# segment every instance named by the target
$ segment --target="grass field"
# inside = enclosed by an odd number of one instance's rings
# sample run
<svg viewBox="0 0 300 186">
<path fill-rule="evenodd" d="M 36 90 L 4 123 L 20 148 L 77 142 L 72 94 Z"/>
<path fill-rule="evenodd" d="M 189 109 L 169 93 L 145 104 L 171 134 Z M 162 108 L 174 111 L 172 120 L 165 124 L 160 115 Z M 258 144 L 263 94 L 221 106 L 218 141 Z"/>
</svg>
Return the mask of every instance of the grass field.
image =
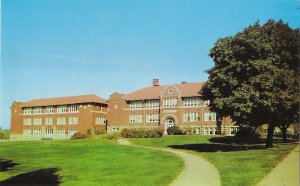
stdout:
<svg viewBox="0 0 300 186">
<path fill-rule="evenodd" d="M 217 143 L 213 143 L 208 140 L 213 136 L 198 136 L 165 136 L 159 139 L 130 139 L 130 141 L 137 145 L 157 147 L 169 147 L 186 150 L 188 152 L 203 157 L 216 166 L 220 173 L 222 186 L 248 186 L 255 185 L 283 159 L 290 152 L 295 148 L 296 144 L 284 144 L 280 143 L 276 144 L 274 148 L 270 149 L 264 149 L 264 144 L 236 145 Z"/>
<path fill-rule="evenodd" d="M 167 185 L 180 173 L 183 168 L 183 161 L 174 155 L 169 153 L 160 151 L 119 145 L 109 140 L 65 140 L 63 141 L 35 141 L 13 142 L 6 142 L 0 143 L 0 185 L 4 185 L 10 183 L 14 183 L 17 181 L 24 183 L 34 183 L 38 185 L 44 182 L 51 184 L 61 183 L 63 185 L 150 185 Z M 11 164 L 18 163 L 12 169 L 5 170 L 4 163 L 9 164 L 6 160 L 12 160 Z M 40 179 L 35 182 L 28 182 L 31 178 Z"/>
</svg>

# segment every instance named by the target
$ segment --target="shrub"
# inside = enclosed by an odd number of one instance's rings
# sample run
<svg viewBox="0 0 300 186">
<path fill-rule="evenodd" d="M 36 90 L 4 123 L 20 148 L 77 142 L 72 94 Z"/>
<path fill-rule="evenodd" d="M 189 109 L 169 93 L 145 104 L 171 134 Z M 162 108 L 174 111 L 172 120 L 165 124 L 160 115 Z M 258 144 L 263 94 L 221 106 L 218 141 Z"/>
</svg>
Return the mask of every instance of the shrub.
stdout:
<svg viewBox="0 0 300 186">
<path fill-rule="evenodd" d="M 0 133 L 0 139 L 4 139 L 5 136 L 4 135 L 1 131 Z"/>
<path fill-rule="evenodd" d="M 95 135 L 105 134 L 106 132 L 105 128 L 100 128 L 95 130 Z"/>
<path fill-rule="evenodd" d="M 195 132 L 193 128 L 191 127 L 186 127 L 182 129 L 182 134 L 187 135 L 193 135 Z"/>
<path fill-rule="evenodd" d="M 85 134 L 79 133 L 81 132 L 77 132 L 74 134 L 73 135 L 71 138 L 72 139 L 82 139 L 87 138 L 87 135 Z"/>
<path fill-rule="evenodd" d="M 168 135 L 180 135 L 184 134 L 180 129 L 178 126 L 171 126 L 173 127 L 169 127 L 167 130 Z"/>
<path fill-rule="evenodd" d="M 235 136 L 241 138 L 259 138 L 259 136 L 258 132 L 255 132 L 257 131 L 253 128 L 249 126 L 240 126 L 238 131 L 236 132 Z"/>
<path fill-rule="evenodd" d="M 131 128 L 133 129 L 123 128 L 121 132 L 121 136 L 125 138 L 157 138 L 162 137 L 163 133 L 161 130 L 157 129 L 141 129 Z"/>
</svg>

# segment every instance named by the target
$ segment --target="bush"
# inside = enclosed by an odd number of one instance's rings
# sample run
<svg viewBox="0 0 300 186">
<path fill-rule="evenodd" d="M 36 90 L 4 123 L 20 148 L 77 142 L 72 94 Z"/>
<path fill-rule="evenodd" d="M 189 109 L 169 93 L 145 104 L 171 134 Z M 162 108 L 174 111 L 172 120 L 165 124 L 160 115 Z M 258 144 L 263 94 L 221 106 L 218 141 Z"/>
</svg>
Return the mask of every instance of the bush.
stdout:
<svg viewBox="0 0 300 186">
<path fill-rule="evenodd" d="M 192 127 L 186 127 L 182 129 L 182 134 L 187 135 L 192 135 L 196 132 L 195 131 Z"/>
<path fill-rule="evenodd" d="M 163 133 L 161 130 L 157 129 L 141 129 L 131 128 L 133 129 L 123 128 L 121 132 L 121 136 L 125 138 L 157 138 L 162 137 Z"/>
<path fill-rule="evenodd" d="M 4 137 L 4 133 L 0 132 L 0 139 L 4 139 L 5 135 Z"/>
<path fill-rule="evenodd" d="M 95 130 L 95 135 L 105 134 L 106 132 L 105 128 L 100 128 Z"/>
<path fill-rule="evenodd" d="M 72 135 L 71 139 L 83 139 L 87 138 L 87 135 L 85 134 L 79 133 L 81 132 L 76 132 L 76 133 Z"/>
<path fill-rule="evenodd" d="M 167 130 L 168 135 L 180 135 L 184 134 L 178 126 L 171 126 L 173 127 L 169 127 Z"/>
<path fill-rule="evenodd" d="M 259 136 L 258 132 L 255 132 L 257 131 L 253 128 L 249 126 L 240 126 L 238 131 L 236 132 L 235 136 L 241 138 L 259 138 Z"/>
</svg>

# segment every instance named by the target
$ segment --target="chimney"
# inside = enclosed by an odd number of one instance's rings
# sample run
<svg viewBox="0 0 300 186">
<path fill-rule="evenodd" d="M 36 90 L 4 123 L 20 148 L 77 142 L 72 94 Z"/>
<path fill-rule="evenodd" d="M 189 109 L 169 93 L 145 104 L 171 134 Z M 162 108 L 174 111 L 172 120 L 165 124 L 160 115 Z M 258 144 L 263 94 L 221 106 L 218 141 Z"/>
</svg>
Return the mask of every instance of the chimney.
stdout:
<svg viewBox="0 0 300 186">
<path fill-rule="evenodd" d="M 153 86 L 159 86 L 159 79 L 153 79 Z"/>
<path fill-rule="evenodd" d="M 187 84 L 187 82 L 186 81 L 182 81 L 181 84 Z"/>
</svg>

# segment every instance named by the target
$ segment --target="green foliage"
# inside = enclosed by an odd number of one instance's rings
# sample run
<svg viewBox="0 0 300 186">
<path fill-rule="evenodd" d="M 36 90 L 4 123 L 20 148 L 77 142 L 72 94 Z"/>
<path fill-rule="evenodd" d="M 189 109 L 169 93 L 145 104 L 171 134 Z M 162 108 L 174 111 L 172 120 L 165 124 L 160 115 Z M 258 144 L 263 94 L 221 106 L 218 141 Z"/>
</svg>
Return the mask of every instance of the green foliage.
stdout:
<svg viewBox="0 0 300 186">
<path fill-rule="evenodd" d="M 95 130 L 95 135 L 99 135 L 107 133 L 106 132 L 105 128 L 100 128 Z"/>
<path fill-rule="evenodd" d="M 253 138 L 258 139 L 259 137 L 259 135 L 253 127 L 249 126 L 240 126 L 238 131 L 236 132 L 235 136 L 241 138 Z"/>
<path fill-rule="evenodd" d="M 286 24 L 281 21 L 270 20 L 263 25 L 256 23 L 250 26 L 232 37 L 228 37 L 218 40 L 210 51 L 210 56 L 214 59 L 215 66 L 208 71 L 209 78 L 202 91 L 202 99 L 206 100 L 210 100 L 210 109 L 222 117 L 229 116 L 238 124 L 246 124 L 254 126 L 258 126 L 264 123 L 271 125 L 270 130 L 274 130 L 274 126 L 283 123 L 288 124 L 297 122 L 299 115 L 299 82 L 300 42 L 300 34 L 299 29 L 292 29 Z"/>
<path fill-rule="evenodd" d="M 121 132 L 121 136 L 125 138 L 158 138 L 162 137 L 163 133 L 161 130 L 157 129 L 151 129 L 137 128 L 133 128 L 127 129 L 129 128 L 123 128 Z"/>
<path fill-rule="evenodd" d="M 10 138 L 10 130 L 8 129 L 4 129 L 0 128 L 0 132 L 1 133 L 2 133 L 2 135 L 0 134 L 0 135 L 0 139 L 4 139 L 6 139 L 6 140 Z M 3 137 L 1 138 L 1 137 L 1 136 Z"/>
<path fill-rule="evenodd" d="M 87 138 L 87 135 L 85 134 L 79 133 L 81 132 L 77 132 L 74 134 L 73 135 L 71 138 L 72 139 L 83 139 Z"/>
<path fill-rule="evenodd" d="M 0 134 L 0 139 L 4 139 L 4 135 L 1 131 Z"/>
<path fill-rule="evenodd" d="M 195 132 L 193 128 L 191 127 L 186 127 L 182 128 L 182 133 L 186 135 L 193 135 Z"/>
<path fill-rule="evenodd" d="M 173 126 L 168 128 L 167 127 L 167 131 L 168 135 L 180 135 L 184 134 L 178 126 Z"/>
</svg>

